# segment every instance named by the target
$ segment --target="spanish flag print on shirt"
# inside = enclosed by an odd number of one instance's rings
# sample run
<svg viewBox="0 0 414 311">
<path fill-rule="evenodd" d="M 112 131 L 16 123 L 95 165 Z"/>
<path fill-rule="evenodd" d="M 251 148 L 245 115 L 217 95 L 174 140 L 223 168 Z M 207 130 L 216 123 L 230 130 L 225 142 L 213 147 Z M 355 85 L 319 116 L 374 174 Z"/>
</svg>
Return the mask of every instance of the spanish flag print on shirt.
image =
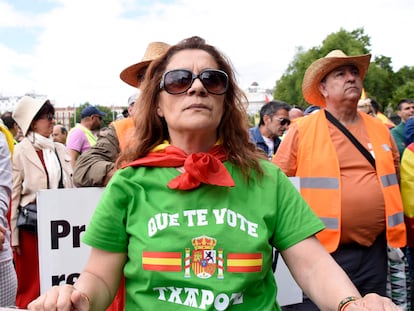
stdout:
<svg viewBox="0 0 414 311">
<path fill-rule="evenodd" d="M 168 252 L 146 251 L 142 252 L 142 265 L 144 270 L 168 272 L 179 272 L 184 270 L 184 277 L 188 278 L 192 274 L 200 278 L 209 278 L 216 274 L 216 268 L 218 279 L 224 278 L 224 272 L 235 273 L 248 273 L 261 272 L 263 264 L 262 253 L 229 253 L 225 256 L 222 248 L 214 249 L 216 245 L 216 239 L 206 236 L 202 236 L 193 239 L 192 242 L 194 249 L 186 248 L 184 252 Z"/>
<path fill-rule="evenodd" d="M 161 271 L 165 271 L 178 272 L 182 270 L 182 254 L 179 252 L 156 252 L 144 251 L 142 257 L 143 270 Z"/>
<path fill-rule="evenodd" d="M 253 254 L 235 253 L 230 253 L 227 257 L 227 271 L 230 272 L 238 273 L 259 272 L 262 270 L 262 254 L 260 253 Z"/>
</svg>

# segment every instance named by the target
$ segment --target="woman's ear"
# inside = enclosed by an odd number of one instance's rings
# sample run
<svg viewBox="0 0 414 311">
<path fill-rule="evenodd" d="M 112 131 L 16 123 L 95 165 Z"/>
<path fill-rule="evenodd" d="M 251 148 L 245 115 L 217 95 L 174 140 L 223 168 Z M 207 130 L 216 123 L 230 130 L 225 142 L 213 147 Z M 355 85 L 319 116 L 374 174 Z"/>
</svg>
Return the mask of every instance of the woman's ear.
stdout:
<svg viewBox="0 0 414 311">
<path fill-rule="evenodd" d="M 162 118 L 163 116 L 164 118 L 164 115 L 161 108 L 158 106 L 157 107 L 157 112 L 158 116 Z"/>
</svg>

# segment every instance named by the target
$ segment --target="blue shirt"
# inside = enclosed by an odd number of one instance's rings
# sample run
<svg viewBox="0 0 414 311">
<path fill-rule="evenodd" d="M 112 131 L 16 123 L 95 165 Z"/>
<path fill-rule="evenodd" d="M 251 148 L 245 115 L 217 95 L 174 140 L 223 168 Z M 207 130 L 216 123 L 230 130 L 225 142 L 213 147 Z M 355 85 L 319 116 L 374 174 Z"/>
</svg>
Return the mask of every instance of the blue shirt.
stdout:
<svg viewBox="0 0 414 311">
<path fill-rule="evenodd" d="M 256 144 L 256 146 L 265 152 L 269 159 L 271 161 L 272 157 L 276 152 L 278 148 L 281 141 L 279 137 L 275 137 L 273 140 L 274 144 L 274 146 L 273 150 L 269 150 L 269 148 L 260 132 L 259 127 L 260 126 L 256 126 L 249 129 L 249 135 L 252 142 Z"/>
</svg>

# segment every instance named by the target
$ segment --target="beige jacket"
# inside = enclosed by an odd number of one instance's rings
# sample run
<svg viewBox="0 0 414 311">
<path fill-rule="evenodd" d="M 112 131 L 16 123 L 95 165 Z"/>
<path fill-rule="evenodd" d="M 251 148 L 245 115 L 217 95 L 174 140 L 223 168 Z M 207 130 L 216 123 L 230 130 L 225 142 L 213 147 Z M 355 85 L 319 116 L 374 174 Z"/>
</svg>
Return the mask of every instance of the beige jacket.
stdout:
<svg viewBox="0 0 414 311">
<path fill-rule="evenodd" d="M 13 177 L 12 200 L 11 219 L 12 241 L 12 246 L 16 246 L 19 245 L 19 231 L 16 224 L 18 209 L 20 205 L 24 206 L 28 204 L 36 201 L 36 191 L 43 189 L 47 189 L 47 176 L 43 166 L 32 144 L 27 137 L 15 146 L 13 158 Z M 55 143 L 55 147 L 60 160 L 65 178 L 64 179 L 64 187 L 69 188 L 73 187 L 72 174 L 72 168 L 70 162 L 70 157 L 64 145 L 59 143 Z"/>
</svg>

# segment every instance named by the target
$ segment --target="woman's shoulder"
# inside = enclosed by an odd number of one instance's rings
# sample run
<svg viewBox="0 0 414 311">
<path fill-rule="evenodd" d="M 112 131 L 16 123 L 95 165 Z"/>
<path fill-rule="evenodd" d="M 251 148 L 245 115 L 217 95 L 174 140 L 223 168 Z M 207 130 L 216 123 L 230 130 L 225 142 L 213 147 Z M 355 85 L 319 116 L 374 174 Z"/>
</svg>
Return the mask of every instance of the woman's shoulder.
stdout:
<svg viewBox="0 0 414 311">
<path fill-rule="evenodd" d="M 259 164 L 264 174 L 263 178 L 272 177 L 272 179 L 280 174 L 284 174 L 283 173 L 277 165 L 266 159 L 258 159 Z M 232 176 L 241 176 L 242 174 L 240 168 L 233 164 L 228 161 L 224 163 L 227 168 Z M 250 174 L 250 177 L 254 178 L 259 178 L 256 171 L 252 168 L 252 170 Z"/>
<path fill-rule="evenodd" d="M 59 142 L 54 142 L 54 143 L 56 150 L 60 150 L 58 151 L 62 150 L 66 151 L 66 146 Z"/>
<path fill-rule="evenodd" d="M 14 146 L 14 153 L 18 152 L 16 153 L 22 152 L 22 150 L 27 150 L 29 148 L 34 148 L 32 144 L 28 138 L 26 137 L 24 137 L 21 141 Z"/>
<path fill-rule="evenodd" d="M 261 167 L 265 172 L 269 170 L 274 171 L 280 170 L 278 166 L 274 164 L 270 161 L 266 159 L 259 158 L 258 160 L 259 164 Z M 224 164 L 228 169 L 232 168 L 234 170 L 239 170 L 238 166 L 233 163 L 232 163 L 229 161 L 225 161 Z"/>
<path fill-rule="evenodd" d="M 262 159 L 260 159 L 259 162 L 261 166 L 265 172 L 268 171 L 273 171 L 275 172 L 280 171 L 279 167 L 275 164 L 272 162 L 268 160 Z"/>
<path fill-rule="evenodd" d="M 116 171 L 113 178 L 112 177 L 113 180 L 116 175 L 118 180 L 125 180 L 140 179 L 144 176 L 148 177 L 149 176 L 156 176 L 160 175 L 163 171 L 167 170 L 171 170 L 171 168 L 167 167 L 158 167 L 140 166 L 134 167 L 136 166 L 128 166 L 121 168 Z"/>
<path fill-rule="evenodd" d="M 54 145 L 56 149 L 56 151 L 60 158 L 61 158 L 67 162 L 70 162 L 70 155 L 66 147 L 66 146 L 61 143 L 57 142 L 54 142 Z"/>
</svg>

